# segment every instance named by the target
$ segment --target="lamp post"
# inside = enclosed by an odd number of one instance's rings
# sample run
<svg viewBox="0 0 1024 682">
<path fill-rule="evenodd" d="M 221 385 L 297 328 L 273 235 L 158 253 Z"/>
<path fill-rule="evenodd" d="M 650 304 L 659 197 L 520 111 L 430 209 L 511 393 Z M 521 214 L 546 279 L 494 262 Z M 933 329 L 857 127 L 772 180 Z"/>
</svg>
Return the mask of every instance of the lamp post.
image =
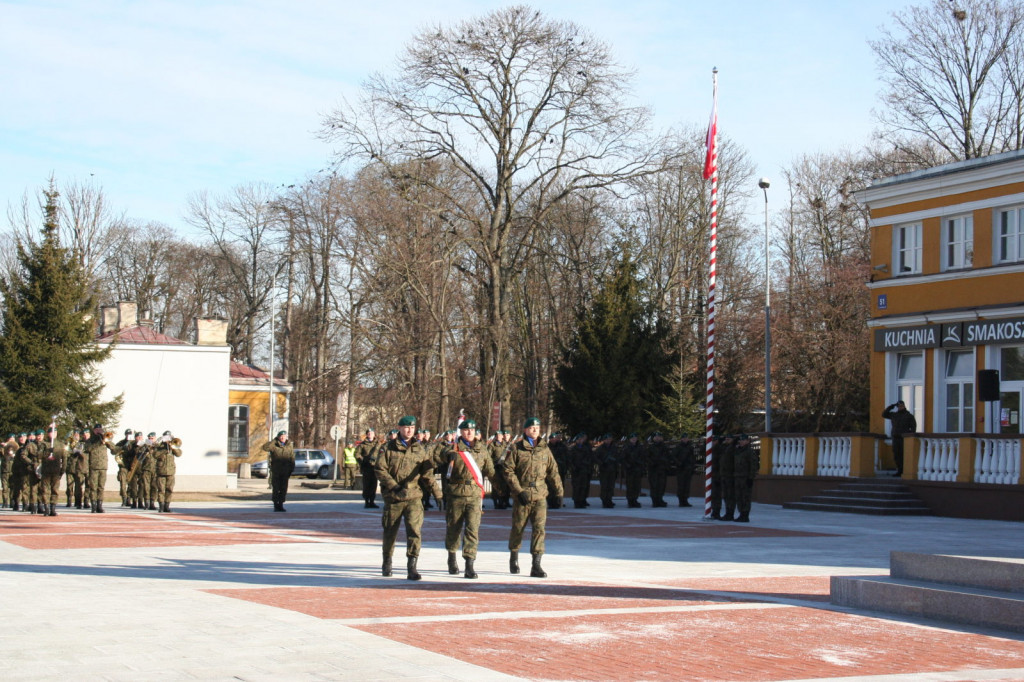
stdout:
<svg viewBox="0 0 1024 682">
<path fill-rule="evenodd" d="M 765 245 L 765 388 L 764 392 L 765 398 L 765 433 L 771 433 L 772 422 L 771 401 L 771 369 L 770 356 L 771 352 L 770 305 L 770 262 L 769 239 L 768 208 L 768 198 L 767 191 L 771 182 L 766 178 L 761 178 L 757 185 L 763 190 L 765 199 L 764 207 Z"/>
</svg>

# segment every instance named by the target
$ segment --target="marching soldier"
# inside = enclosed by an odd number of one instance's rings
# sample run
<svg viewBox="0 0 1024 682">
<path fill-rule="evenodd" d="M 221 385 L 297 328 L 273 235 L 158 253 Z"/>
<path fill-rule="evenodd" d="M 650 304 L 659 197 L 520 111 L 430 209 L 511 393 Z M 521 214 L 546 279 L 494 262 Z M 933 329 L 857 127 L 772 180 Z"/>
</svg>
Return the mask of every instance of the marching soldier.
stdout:
<svg viewBox="0 0 1024 682">
<path fill-rule="evenodd" d="M 22 456 L 23 449 L 28 445 L 27 433 L 23 432 L 18 435 L 17 441 L 17 445 L 11 465 L 11 496 L 12 510 L 17 511 L 21 509 L 25 511 L 31 511 L 25 507 L 24 493 L 26 470 L 25 460 Z"/>
<path fill-rule="evenodd" d="M 399 433 L 381 448 L 376 457 L 375 472 L 382 489 L 384 504 L 382 517 L 383 533 L 382 552 L 383 556 L 382 575 L 392 576 L 392 556 L 400 524 L 404 519 L 407 543 L 407 579 L 418 581 L 421 577 L 416 568 L 421 545 L 421 530 L 424 517 L 420 481 L 425 479 L 431 482 L 434 494 L 439 498 L 442 493 L 433 478 L 433 465 L 425 449 L 414 437 L 417 418 L 405 415 L 399 422 Z"/>
<path fill-rule="evenodd" d="M 136 454 L 140 461 L 137 471 L 137 475 L 142 477 L 139 483 L 139 492 L 140 496 L 139 509 L 156 510 L 155 498 L 156 494 L 156 487 L 157 465 L 155 451 L 158 444 L 155 432 L 150 432 L 147 437 L 142 450 Z"/>
<path fill-rule="evenodd" d="M 721 485 L 725 511 L 720 520 L 733 522 L 736 503 L 734 474 L 735 470 L 735 437 L 730 435 L 723 438 L 721 454 L 718 460 L 717 466 L 720 471 Z"/>
<path fill-rule="evenodd" d="M 20 461 L 22 476 L 22 499 L 25 511 L 34 514 L 42 514 L 42 503 L 38 496 L 40 488 L 39 484 L 41 479 L 37 468 L 39 464 L 38 458 L 39 454 L 37 440 L 37 431 L 29 433 L 24 443 L 19 449 L 16 456 Z"/>
<path fill-rule="evenodd" d="M 71 429 L 65 438 L 66 454 L 66 507 L 70 508 L 73 504 L 81 510 L 85 479 L 84 472 L 88 470 L 84 466 L 84 452 L 82 448 L 78 430 Z"/>
<path fill-rule="evenodd" d="M 687 434 L 683 434 L 674 451 L 674 458 L 676 466 L 677 488 L 678 503 L 680 507 L 692 507 L 688 500 L 692 482 L 692 478 L 696 464 L 695 444 Z"/>
<path fill-rule="evenodd" d="M 373 427 L 365 431 L 365 436 L 356 453 L 356 458 L 359 465 L 362 478 L 362 494 L 364 501 L 364 508 L 379 508 L 375 502 L 377 487 L 377 481 L 374 469 L 374 463 L 377 450 L 380 446 L 380 442 L 376 440 L 376 435 Z"/>
<path fill-rule="evenodd" d="M 262 450 L 269 453 L 269 472 L 272 488 L 272 499 L 275 512 L 285 512 L 284 503 L 286 498 L 289 481 L 295 467 L 295 457 L 293 445 L 288 440 L 287 432 L 282 430 L 278 432 L 274 440 L 263 445 Z"/>
<path fill-rule="evenodd" d="M 13 506 L 13 501 L 11 493 L 11 473 L 17 445 L 13 432 L 7 438 L 0 448 L 0 487 L 2 487 L 2 506 L 5 507 Z"/>
<path fill-rule="evenodd" d="M 628 508 L 638 508 L 642 506 L 639 500 L 644 472 L 645 454 L 643 445 L 639 438 L 639 434 L 633 431 L 629 437 L 621 452 L 625 480 L 627 504 Z"/>
<path fill-rule="evenodd" d="M 497 473 L 491 481 L 491 496 L 494 509 L 508 509 L 510 505 L 509 489 L 499 463 L 508 446 L 505 431 L 500 430 L 495 433 L 494 440 L 488 449 L 493 467 Z"/>
<path fill-rule="evenodd" d="M 143 478 L 142 471 L 142 459 L 148 451 L 144 435 L 141 431 L 135 431 L 131 446 L 131 465 L 128 471 L 128 493 L 131 509 L 144 509 L 144 496 L 141 491 Z"/>
<path fill-rule="evenodd" d="M 116 454 L 115 448 L 110 442 L 111 433 L 104 433 L 102 424 L 95 424 L 91 435 L 84 445 L 84 449 L 87 457 L 89 470 L 88 479 L 88 488 L 92 513 L 105 513 L 102 506 L 103 500 L 103 494 L 106 481 L 108 464 L 107 453 Z"/>
<path fill-rule="evenodd" d="M 479 540 L 479 528 L 482 514 L 483 482 L 484 477 L 493 480 L 495 471 L 488 449 L 476 438 L 476 423 L 472 420 L 464 420 L 459 425 L 459 436 L 452 447 L 446 447 L 440 457 L 443 463 L 442 478 L 447 483 L 446 500 L 446 531 L 445 544 L 448 555 L 448 573 L 454 575 L 459 573 L 456 555 L 461 539 L 465 568 L 464 578 L 473 579 L 478 577 L 474 569 Z"/>
<path fill-rule="evenodd" d="M 119 483 L 119 490 L 122 501 L 121 507 L 128 507 L 128 475 L 131 465 L 131 447 L 134 433 L 132 429 L 126 429 L 123 439 L 119 441 L 115 444 L 116 452 L 115 457 L 118 467 L 117 479 Z"/>
<path fill-rule="evenodd" d="M 171 513 L 170 504 L 173 495 L 176 473 L 176 458 L 181 457 L 181 440 L 173 436 L 169 429 L 163 433 L 160 443 L 156 446 L 154 454 L 156 459 L 157 489 L 157 495 L 158 511 L 164 513 Z"/>
<path fill-rule="evenodd" d="M 560 498 L 564 494 L 554 458 L 545 440 L 540 438 L 540 419 L 531 416 L 524 423 L 523 438 L 516 441 L 506 454 L 503 460 L 505 477 L 513 497 L 513 516 L 508 545 L 510 552 L 510 573 L 519 574 L 518 555 L 527 521 L 531 523 L 531 538 L 530 547 L 532 558 L 531 577 L 547 577 L 541 566 L 541 560 L 545 550 L 545 530 L 547 510 L 547 486 L 554 488 Z"/>
<path fill-rule="evenodd" d="M 43 513 L 49 516 L 56 516 L 56 506 L 59 495 L 59 484 L 65 470 L 65 448 L 63 442 L 56 439 L 56 426 L 50 429 L 49 437 L 53 443 L 52 447 L 43 443 L 40 459 L 40 466 L 42 479 L 41 483 L 40 498 L 42 503 L 47 506 Z"/>
</svg>

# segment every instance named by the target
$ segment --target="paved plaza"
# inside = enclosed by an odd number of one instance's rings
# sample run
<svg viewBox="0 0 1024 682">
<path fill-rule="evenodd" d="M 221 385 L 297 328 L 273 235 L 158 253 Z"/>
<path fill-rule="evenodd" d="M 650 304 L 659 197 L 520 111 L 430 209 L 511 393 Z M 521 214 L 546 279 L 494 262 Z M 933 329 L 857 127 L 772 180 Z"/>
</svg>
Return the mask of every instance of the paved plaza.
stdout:
<svg viewBox="0 0 1024 682">
<path fill-rule="evenodd" d="M 393 578 L 380 576 L 380 511 L 363 509 L 358 493 L 327 490 L 299 495 L 295 481 L 287 514 L 275 514 L 265 501 L 179 502 L 173 514 L 127 510 L 109 502 L 103 516 L 59 506 L 57 518 L 0 511 L 0 679 L 5 680 L 555 680 L 1024 680 L 1024 636 L 834 607 L 829 602 L 829 575 L 888 574 L 890 550 L 1024 558 L 1024 526 L 1018 523 L 925 517 L 878 517 L 788 510 L 755 503 L 750 524 L 703 521 L 701 508 L 625 509 L 552 510 L 549 515 L 545 579 L 529 578 L 529 552 L 523 551 L 525 574 L 509 575 L 506 546 L 511 512 L 485 509 L 477 581 L 447 575 L 441 512 L 426 514 L 420 583 L 405 580 L 404 533 L 400 537 Z"/>
</svg>

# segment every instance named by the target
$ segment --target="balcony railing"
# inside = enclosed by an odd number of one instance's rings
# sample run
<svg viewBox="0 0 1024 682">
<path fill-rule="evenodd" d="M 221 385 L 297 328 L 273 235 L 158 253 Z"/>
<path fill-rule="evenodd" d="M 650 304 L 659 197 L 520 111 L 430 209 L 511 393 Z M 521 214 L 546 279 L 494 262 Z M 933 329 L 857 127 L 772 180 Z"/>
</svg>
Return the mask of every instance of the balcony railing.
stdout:
<svg viewBox="0 0 1024 682">
<path fill-rule="evenodd" d="M 904 437 L 904 478 L 928 481 L 968 482 L 1001 485 L 1015 485 L 1021 483 L 1021 437 L 986 434 L 916 434 Z M 761 438 L 761 473 L 779 476 L 870 477 L 881 473 L 894 471 L 890 440 L 882 434 L 866 433 L 786 434 L 766 435 Z"/>
</svg>

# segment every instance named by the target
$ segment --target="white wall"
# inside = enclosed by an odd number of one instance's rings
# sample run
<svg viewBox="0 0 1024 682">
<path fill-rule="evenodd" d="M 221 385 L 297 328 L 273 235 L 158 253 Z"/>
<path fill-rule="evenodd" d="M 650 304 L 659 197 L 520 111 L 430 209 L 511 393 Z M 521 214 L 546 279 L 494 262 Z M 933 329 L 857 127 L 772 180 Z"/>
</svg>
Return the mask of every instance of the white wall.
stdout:
<svg viewBox="0 0 1024 682">
<path fill-rule="evenodd" d="M 100 379 L 105 385 L 100 398 L 107 401 L 123 393 L 122 410 L 116 422 L 103 425 L 114 432 L 114 442 L 121 440 L 126 428 L 160 434 L 169 429 L 182 441 L 182 454 L 177 463 L 176 490 L 223 490 L 236 480 L 227 474 L 228 394 L 230 350 L 228 346 L 209 346 L 140 344 L 118 343 L 110 356 L 99 368 Z M 111 456 L 107 486 L 107 490 L 118 490 L 116 463 Z"/>
</svg>

